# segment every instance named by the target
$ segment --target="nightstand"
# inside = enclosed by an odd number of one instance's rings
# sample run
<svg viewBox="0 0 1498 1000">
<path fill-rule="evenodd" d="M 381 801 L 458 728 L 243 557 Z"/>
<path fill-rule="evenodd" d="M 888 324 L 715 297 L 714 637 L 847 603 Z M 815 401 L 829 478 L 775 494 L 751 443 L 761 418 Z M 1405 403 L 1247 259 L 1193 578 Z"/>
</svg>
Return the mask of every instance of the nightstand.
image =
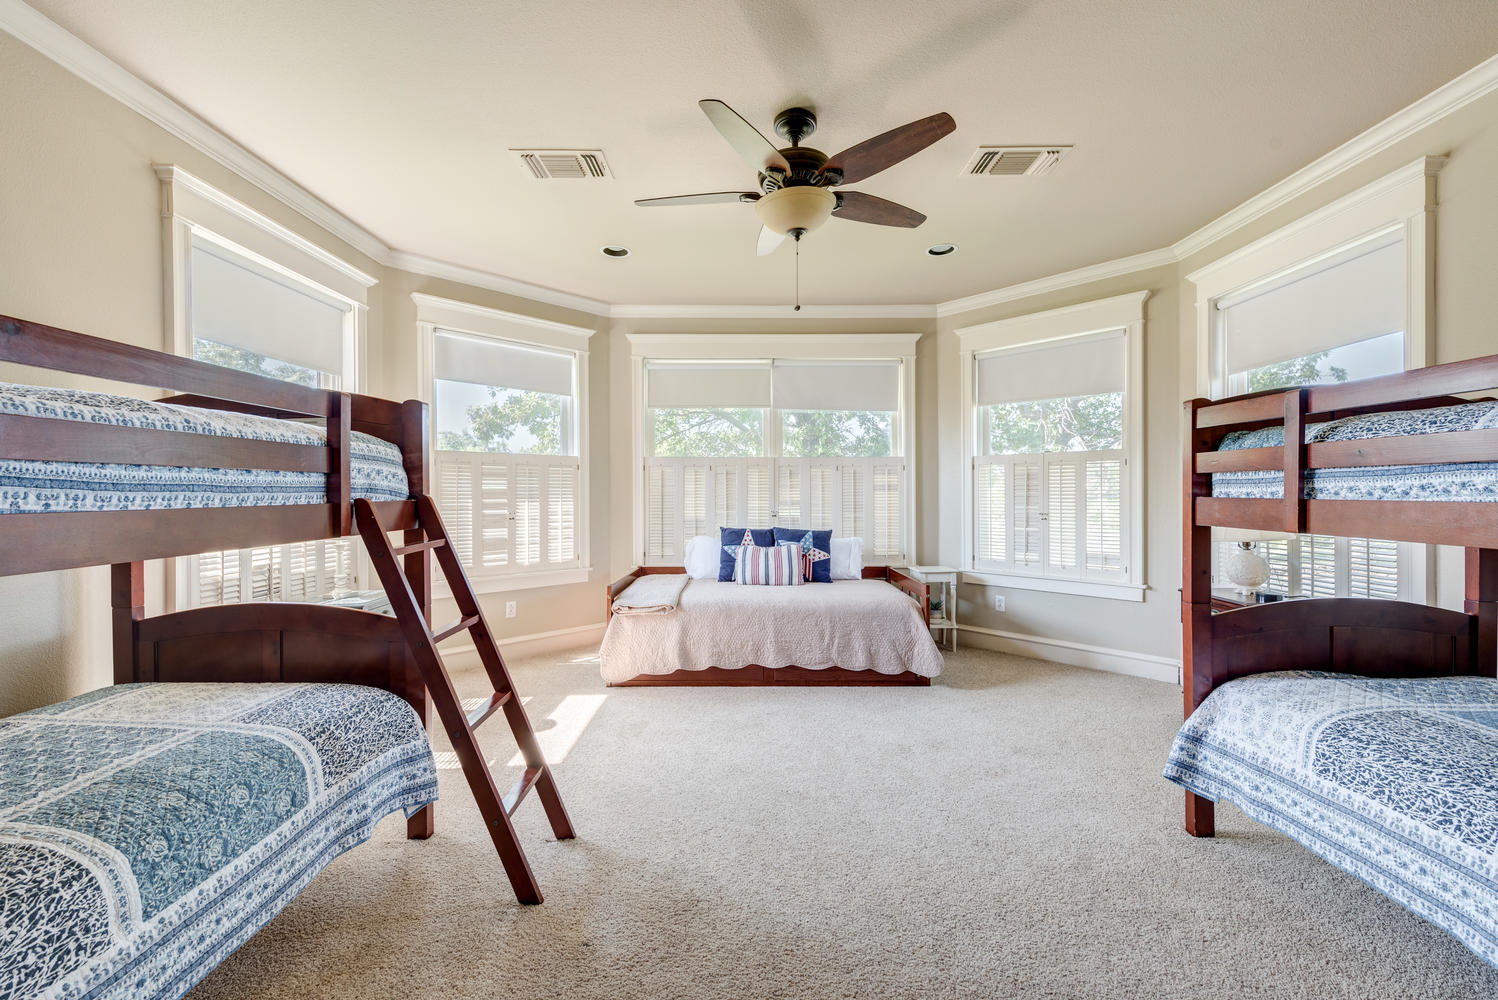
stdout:
<svg viewBox="0 0 1498 1000">
<path fill-rule="evenodd" d="M 946 566 L 932 565 L 928 566 L 908 566 L 908 570 L 928 585 L 931 608 L 930 628 L 938 645 L 955 651 L 957 636 L 957 570 Z"/>
<path fill-rule="evenodd" d="M 1302 599 L 1297 596 L 1261 591 L 1254 594 L 1251 599 L 1246 599 L 1240 592 L 1233 588 L 1213 588 L 1211 595 L 1211 606 L 1213 611 L 1225 611 L 1234 610 L 1256 604 L 1278 603 L 1282 601 Z"/>
</svg>

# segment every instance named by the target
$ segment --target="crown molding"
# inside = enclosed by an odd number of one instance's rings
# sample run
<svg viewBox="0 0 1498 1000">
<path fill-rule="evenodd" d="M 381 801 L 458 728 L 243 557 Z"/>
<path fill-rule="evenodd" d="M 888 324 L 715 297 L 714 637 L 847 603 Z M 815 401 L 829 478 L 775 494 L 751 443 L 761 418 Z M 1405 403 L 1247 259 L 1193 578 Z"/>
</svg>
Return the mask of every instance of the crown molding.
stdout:
<svg viewBox="0 0 1498 1000">
<path fill-rule="evenodd" d="M 397 250 L 389 252 L 386 265 L 413 274 L 446 280 L 594 315 L 607 317 L 611 314 L 610 305 L 604 301 L 479 270 Z"/>
<path fill-rule="evenodd" d="M 1185 259 L 1280 207 L 1328 180 L 1393 146 L 1424 128 L 1498 89 L 1498 56 L 1493 56 L 1385 119 L 1177 242 L 1171 248 L 1177 259 Z"/>
<path fill-rule="evenodd" d="M 936 307 L 937 317 L 946 317 L 1034 296 L 1176 263 L 1177 259 L 1169 248 L 1132 255 L 1080 268 L 962 298 L 939 303 Z"/>
<path fill-rule="evenodd" d="M 936 317 L 938 307 L 930 304 L 864 305 L 804 305 L 798 313 L 786 305 L 660 305 L 626 304 L 613 306 L 608 313 L 613 318 L 686 319 L 928 319 Z"/>
<path fill-rule="evenodd" d="M 520 313 L 486 307 L 462 301 L 416 292 L 410 295 L 416 306 L 418 322 L 430 323 L 439 326 L 452 326 L 460 332 L 468 330 L 464 320 L 492 326 L 517 325 L 565 337 L 584 345 L 597 332 L 595 328 L 542 319 Z M 476 332 L 489 332 L 481 328 Z"/>
</svg>

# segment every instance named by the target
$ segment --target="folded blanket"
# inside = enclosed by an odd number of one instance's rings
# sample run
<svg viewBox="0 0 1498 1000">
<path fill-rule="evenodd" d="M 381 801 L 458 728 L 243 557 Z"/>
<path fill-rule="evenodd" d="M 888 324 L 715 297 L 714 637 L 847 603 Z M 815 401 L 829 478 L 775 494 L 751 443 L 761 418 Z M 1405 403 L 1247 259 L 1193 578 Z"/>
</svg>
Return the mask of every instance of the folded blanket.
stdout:
<svg viewBox="0 0 1498 1000">
<path fill-rule="evenodd" d="M 613 613 L 618 615 L 670 614 L 676 610 L 688 579 L 685 574 L 647 574 L 638 578 L 617 597 L 613 604 Z"/>
</svg>

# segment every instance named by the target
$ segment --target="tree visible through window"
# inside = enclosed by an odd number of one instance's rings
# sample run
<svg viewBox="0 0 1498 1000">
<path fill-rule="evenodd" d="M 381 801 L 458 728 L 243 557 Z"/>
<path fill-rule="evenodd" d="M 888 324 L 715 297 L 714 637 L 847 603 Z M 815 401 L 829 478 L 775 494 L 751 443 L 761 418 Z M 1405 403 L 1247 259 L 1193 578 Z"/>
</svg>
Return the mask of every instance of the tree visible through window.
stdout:
<svg viewBox="0 0 1498 1000">
<path fill-rule="evenodd" d="M 445 411 L 455 404 L 449 397 L 457 394 L 467 424 L 459 429 L 443 429 L 438 434 L 438 450 L 517 454 L 564 455 L 565 412 L 568 397 L 540 392 L 436 380 L 437 405 Z M 477 393 L 487 395 L 489 401 L 462 405 L 462 401 Z"/>
<path fill-rule="evenodd" d="M 748 457 L 763 454 L 763 439 L 764 411 L 757 408 L 657 408 L 652 411 L 654 432 L 654 455 L 658 457 Z"/>
<path fill-rule="evenodd" d="M 892 454 L 893 413 L 888 411 L 797 410 L 782 412 L 782 454 L 791 457 L 884 457 Z"/>
</svg>

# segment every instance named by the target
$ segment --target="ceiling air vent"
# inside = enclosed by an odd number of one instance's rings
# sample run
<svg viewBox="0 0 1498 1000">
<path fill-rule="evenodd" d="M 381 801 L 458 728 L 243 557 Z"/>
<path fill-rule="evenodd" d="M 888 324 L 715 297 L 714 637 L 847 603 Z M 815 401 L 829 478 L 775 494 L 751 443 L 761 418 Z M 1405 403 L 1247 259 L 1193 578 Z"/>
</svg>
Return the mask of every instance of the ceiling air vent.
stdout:
<svg viewBox="0 0 1498 1000">
<path fill-rule="evenodd" d="M 978 147 L 964 171 L 969 175 L 1010 176 L 1036 176 L 1049 172 L 1072 147 L 1067 145 L 1022 147 L 988 146 Z"/>
<path fill-rule="evenodd" d="M 536 179 L 604 179 L 612 176 L 602 150 L 548 150 L 512 149 L 528 173 Z"/>
</svg>

